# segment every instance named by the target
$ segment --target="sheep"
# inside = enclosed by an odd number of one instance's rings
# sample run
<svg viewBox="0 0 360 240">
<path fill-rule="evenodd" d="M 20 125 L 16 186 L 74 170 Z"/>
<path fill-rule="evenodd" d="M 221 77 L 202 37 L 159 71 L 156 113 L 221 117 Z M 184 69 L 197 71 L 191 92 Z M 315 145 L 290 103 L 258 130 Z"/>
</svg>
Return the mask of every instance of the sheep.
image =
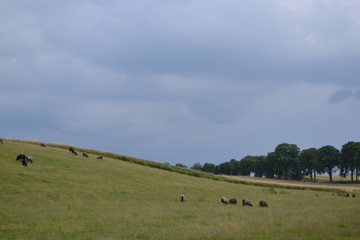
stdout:
<svg viewBox="0 0 360 240">
<path fill-rule="evenodd" d="M 237 199 L 235 198 L 233 198 L 228 201 L 229 204 L 233 204 L 236 205 L 237 203 Z"/>
<path fill-rule="evenodd" d="M 99 159 L 100 159 L 100 160 L 104 158 L 102 157 L 104 156 L 100 155 L 96 158 Z"/>
<path fill-rule="evenodd" d="M 16 161 L 21 161 L 27 158 L 26 157 L 24 154 L 19 154 L 16 159 Z"/>
<path fill-rule="evenodd" d="M 252 207 L 253 206 L 251 202 L 247 199 L 244 199 L 242 200 L 243 206 L 251 206 Z"/>
<path fill-rule="evenodd" d="M 45 148 L 47 146 L 43 143 L 40 143 L 40 146 Z"/>
<path fill-rule="evenodd" d="M 228 204 L 228 201 L 226 197 L 222 196 L 221 199 L 221 203 L 226 204 Z"/>
<path fill-rule="evenodd" d="M 69 151 L 76 155 L 78 155 L 77 151 L 73 148 L 71 147 L 70 146 Z"/>
<path fill-rule="evenodd" d="M 27 161 L 28 161 L 32 163 L 33 163 L 32 157 L 30 156 L 28 156 L 26 157 Z"/>
<path fill-rule="evenodd" d="M 16 161 L 21 161 L 21 162 L 23 166 L 27 166 L 28 161 L 29 162 L 33 163 L 32 157 L 30 156 L 26 156 L 23 154 L 19 154 L 16 159 Z"/>
<path fill-rule="evenodd" d="M 185 195 L 184 194 L 180 194 L 180 198 L 179 196 L 181 202 L 185 202 Z"/>
<path fill-rule="evenodd" d="M 88 158 L 89 157 L 87 153 L 84 152 L 83 154 L 83 158 L 84 157 Z"/>
<path fill-rule="evenodd" d="M 261 200 L 259 203 L 259 206 L 262 207 L 268 207 L 268 205 L 266 201 Z"/>
</svg>

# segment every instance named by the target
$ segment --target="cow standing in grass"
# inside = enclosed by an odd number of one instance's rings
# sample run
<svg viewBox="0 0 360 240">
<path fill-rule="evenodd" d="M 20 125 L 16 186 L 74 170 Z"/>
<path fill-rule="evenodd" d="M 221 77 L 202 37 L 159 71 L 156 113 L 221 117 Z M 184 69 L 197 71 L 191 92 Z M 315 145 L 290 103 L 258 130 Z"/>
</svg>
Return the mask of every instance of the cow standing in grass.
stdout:
<svg viewBox="0 0 360 240">
<path fill-rule="evenodd" d="M 104 158 L 102 157 L 104 156 L 100 155 L 96 158 L 102 160 Z"/>
<path fill-rule="evenodd" d="M 235 198 L 233 198 L 228 201 L 229 204 L 233 204 L 236 205 L 237 203 L 237 199 Z"/>
<path fill-rule="evenodd" d="M 28 162 L 33 163 L 32 157 L 31 156 L 27 156 L 23 154 L 19 154 L 16 159 L 16 161 L 21 161 L 21 162 L 23 166 L 27 166 L 27 164 Z"/>
<path fill-rule="evenodd" d="M 43 143 L 41 143 L 40 146 L 45 148 L 47 146 Z"/>
<path fill-rule="evenodd" d="M 71 152 L 75 155 L 78 155 L 76 150 L 74 148 L 70 147 L 69 150 Z"/>
<path fill-rule="evenodd" d="M 185 195 L 183 194 L 180 195 L 180 200 L 181 202 L 185 202 Z"/>
<path fill-rule="evenodd" d="M 247 199 L 244 199 L 242 200 L 243 206 L 251 206 L 252 207 L 253 206 L 251 202 Z"/>
<path fill-rule="evenodd" d="M 87 153 L 84 152 L 83 154 L 83 158 L 84 157 L 88 158 L 89 157 Z"/>
<path fill-rule="evenodd" d="M 268 207 L 268 205 L 266 201 L 261 200 L 259 203 L 259 206 L 262 207 Z"/>
<path fill-rule="evenodd" d="M 0 143 L 4 144 L 3 143 L 3 139 L 0 138 Z"/>
<path fill-rule="evenodd" d="M 224 204 L 228 204 L 228 201 L 226 197 L 222 196 L 221 199 L 221 203 Z"/>
</svg>

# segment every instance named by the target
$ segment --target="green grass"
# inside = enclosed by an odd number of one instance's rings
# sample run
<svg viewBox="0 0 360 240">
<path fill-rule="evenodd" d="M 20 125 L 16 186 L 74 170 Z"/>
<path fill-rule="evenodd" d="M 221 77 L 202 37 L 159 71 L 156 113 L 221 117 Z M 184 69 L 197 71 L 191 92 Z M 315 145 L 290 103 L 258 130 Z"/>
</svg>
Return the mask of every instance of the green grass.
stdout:
<svg viewBox="0 0 360 240">
<path fill-rule="evenodd" d="M 95 239 L 99 240 L 122 239 L 360 239 L 360 198 L 347 198 L 333 191 L 300 190 L 248 185 L 228 182 L 214 176 L 215 181 L 199 173 L 192 176 L 186 172 L 179 172 L 170 168 L 165 171 L 159 167 L 147 167 L 156 163 L 128 157 L 129 161 L 119 161 L 120 155 L 107 153 L 104 160 L 96 160 L 97 151 L 86 149 L 91 154 L 89 159 L 72 155 L 64 144 L 61 149 L 55 145 L 42 148 L 37 144 L 17 141 L 6 141 L 0 147 L 0 239 Z M 254 208 L 220 204 L 220 199 L 223 195 L 227 197 L 247 198 L 253 202 Z M 20 152 L 33 157 L 34 163 L 24 167 L 14 159 Z M 269 208 L 259 208 L 257 204 L 259 200 L 266 200 L 269 204 Z M 182 192 L 186 195 L 186 203 L 180 203 L 178 198 Z M 274 190 L 280 193 L 274 195 Z"/>
</svg>

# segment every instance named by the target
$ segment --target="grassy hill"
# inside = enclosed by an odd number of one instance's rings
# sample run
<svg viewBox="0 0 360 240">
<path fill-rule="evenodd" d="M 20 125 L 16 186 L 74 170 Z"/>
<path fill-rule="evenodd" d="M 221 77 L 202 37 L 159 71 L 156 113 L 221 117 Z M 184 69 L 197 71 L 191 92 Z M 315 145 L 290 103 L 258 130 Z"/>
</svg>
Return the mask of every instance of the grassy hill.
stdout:
<svg viewBox="0 0 360 240">
<path fill-rule="evenodd" d="M 0 239 L 95 239 L 99 240 L 124 239 L 286 239 L 360 239 L 360 196 L 347 198 L 341 192 L 330 189 L 326 191 L 290 189 L 263 185 L 247 185 L 228 182 L 216 177 L 172 169 L 163 170 L 164 166 L 134 158 L 103 152 L 105 159 L 97 160 L 98 151 L 87 149 L 90 157 L 75 156 L 67 150 L 67 146 L 53 145 L 41 149 L 40 144 L 17 141 L 5 141 L 0 147 Z M 234 197 L 240 200 L 246 197 L 252 201 L 255 207 L 244 207 L 240 204 L 236 205 L 220 205 L 220 196 Z M 31 156 L 35 162 L 24 167 L 14 159 L 20 152 Z M 261 199 L 269 203 L 269 208 L 259 208 L 258 203 Z M 181 193 L 185 194 L 187 202 L 181 203 L 178 198 Z M 152 164 L 158 167 L 147 167 Z"/>
</svg>

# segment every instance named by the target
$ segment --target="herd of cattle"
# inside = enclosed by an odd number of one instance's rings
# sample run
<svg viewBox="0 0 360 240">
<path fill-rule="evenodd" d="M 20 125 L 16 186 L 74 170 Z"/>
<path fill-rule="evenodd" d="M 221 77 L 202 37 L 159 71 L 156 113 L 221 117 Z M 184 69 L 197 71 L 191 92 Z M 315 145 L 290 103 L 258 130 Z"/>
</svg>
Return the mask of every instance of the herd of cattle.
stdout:
<svg viewBox="0 0 360 240">
<path fill-rule="evenodd" d="M 30 163 L 33 163 L 33 160 L 31 156 L 27 156 L 23 154 L 19 154 L 16 158 L 16 162 L 17 161 L 21 162 L 23 166 L 27 166 L 29 162 Z M 236 198 L 232 198 L 228 200 L 227 198 L 223 196 L 220 200 L 222 204 L 237 204 L 237 200 Z M 243 206 L 253 206 L 251 202 L 247 199 L 243 199 L 242 202 Z M 259 203 L 260 208 L 261 207 L 268 207 L 268 205 L 266 201 L 261 200 Z M 78 155 L 78 153 L 73 147 L 69 147 L 69 151 L 75 155 Z M 180 200 L 181 202 L 185 202 L 185 196 L 186 195 L 182 194 L 180 196 Z M 84 152 L 82 153 L 83 157 L 89 158 L 89 157 L 88 153 Z M 353 196 L 351 197 L 356 197 L 355 193 L 351 195 L 348 193 L 344 196 L 348 197 Z M 99 155 L 96 159 L 103 159 L 103 155 Z M 40 146 L 46 148 L 46 146 L 44 143 L 40 143 Z M 2 145 L 5 141 L 1 138 L 0 137 L 0 142 Z M 274 193 L 277 194 L 277 192 Z M 318 197 L 318 195 L 315 196 Z"/>
<path fill-rule="evenodd" d="M 232 198 L 228 200 L 225 196 L 222 196 L 220 200 L 221 203 L 226 205 L 228 204 L 232 204 L 236 205 L 237 204 L 237 200 L 236 198 Z M 252 203 L 247 199 L 243 199 L 242 202 L 243 206 L 249 206 L 253 207 Z M 266 201 L 261 200 L 259 203 L 259 207 L 268 207 L 268 205 Z M 181 194 L 180 197 L 179 196 L 181 202 L 185 202 L 185 195 L 183 194 Z"/>
<path fill-rule="evenodd" d="M 33 163 L 33 160 L 31 156 L 27 156 L 24 154 L 20 154 L 16 157 L 16 161 L 17 161 L 21 162 L 23 166 L 27 166 L 28 164 L 29 163 Z M 69 151 L 75 155 L 78 155 L 78 153 L 72 146 L 71 148 L 70 146 Z M 89 158 L 89 157 L 88 153 L 84 152 L 83 153 L 83 157 Z M 46 145 L 44 143 L 40 143 L 40 146 L 44 148 L 46 148 Z M 103 159 L 103 155 L 100 155 L 96 158 L 101 160 Z M 1 137 L 0 139 L 0 143 L 3 144 L 4 142 L 4 141 Z"/>
</svg>

